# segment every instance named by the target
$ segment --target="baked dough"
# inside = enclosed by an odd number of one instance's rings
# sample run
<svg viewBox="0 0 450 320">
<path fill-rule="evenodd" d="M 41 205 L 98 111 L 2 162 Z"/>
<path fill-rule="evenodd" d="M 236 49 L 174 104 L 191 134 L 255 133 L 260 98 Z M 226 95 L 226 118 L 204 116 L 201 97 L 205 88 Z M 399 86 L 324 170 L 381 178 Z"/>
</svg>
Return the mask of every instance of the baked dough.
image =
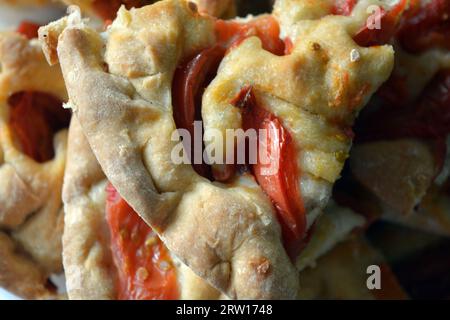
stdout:
<svg viewBox="0 0 450 320">
<path fill-rule="evenodd" d="M 105 218 L 106 186 L 107 180 L 90 147 L 82 131 L 77 119 L 73 117 L 69 133 L 69 141 L 63 195 L 65 206 L 65 223 L 63 241 L 63 252 L 67 291 L 70 299 L 81 300 L 117 299 L 117 290 L 115 281 L 116 271 L 111 255 L 109 230 Z M 331 205 L 317 223 L 316 230 L 309 244 L 298 260 L 298 269 L 302 270 L 315 265 L 317 260 L 323 255 L 328 255 L 328 250 L 334 252 L 336 244 L 348 240 L 349 234 L 352 230 L 365 224 L 364 218 L 336 205 Z M 180 299 L 222 299 L 226 297 L 197 276 L 187 267 L 173 257 L 178 272 Z M 306 297 L 312 288 L 307 288 L 305 293 L 300 292 L 300 298 Z M 313 281 L 307 281 L 313 285 Z M 304 273 L 309 274 L 309 270 Z"/>
<path fill-rule="evenodd" d="M 198 7 L 198 11 L 217 17 L 233 17 L 236 13 L 236 9 L 235 0 L 190 0 L 190 2 L 195 3 Z M 95 8 L 94 2 L 99 0 L 62 0 L 61 1 L 68 5 L 75 5 L 81 8 L 82 11 L 90 14 L 95 16 L 99 15 Z M 151 4 L 156 2 L 160 0 L 141 0 L 142 6 Z M 127 0 L 123 0 L 122 3 L 127 5 Z M 104 2 L 106 0 L 100 0 Z M 119 1 L 113 1 L 116 3 Z"/>
<path fill-rule="evenodd" d="M 87 141 L 75 116 L 70 126 L 69 135 L 68 156 L 63 192 L 65 211 L 65 223 L 63 241 L 63 252 L 67 291 L 70 299 L 96 300 L 109 299 L 117 299 L 118 295 L 116 285 L 116 268 L 112 259 L 109 230 L 105 216 L 106 200 L 106 187 L 108 182 Z M 178 261 L 174 260 L 177 271 L 177 276 L 181 299 L 217 299 L 221 294 L 196 275 L 188 268 Z"/>
<path fill-rule="evenodd" d="M 450 160 L 450 149 L 447 150 L 447 158 L 446 163 L 441 173 L 436 170 L 438 166 L 435 155 L 435 144 L 433 139 L 423 140 L 411 137 L 402 139 L 395 139 L 365 142 L 354 147 L 350 160 L 351 171 L 355 179 L 371 192 L 378 197 L 382 210 L 381 215 L 389 220 L 441 234 L 450 234 L 447 193 L 440 191 L 443 183 L 448 179 Z M 442 70 L 450 68 L 450 51 L 443 48 L 435 48 L 426 50 L 419 53 L 407 53 L 396 40 L 395 47 L 395 66 L 392 76 L 394 86 L 390 87 L 391 81 L 387 82 L 380 95 L 384 93 L 402 97 L 404 106 L 413 106 L 436 75 Z M 378 99 L 371 102 L 371 110 L 375 110 L 379 105 Z M 395 79 L 400 79 L 404 85 L 398 89 L 395 84 Z M 366 117 L 370 122 L 370 112 Z M 401 127 L 403 123 L 396 124 Z M 360 125 L 364 126 L 365 122 Z"/>
<path fill-rule="evenodd" d="M 63 129 L 54 136 L 55 157 L 50 161 L 39 163 L 27 156 L 17 147 L 13 132 L 9 125 L 9 112 L 8 99 L 12 94 L 24 91 L 37 91 L 51 94 L 63 101 L 68 100 L 60 68 L 48 66 L 37 39 L 31 41 L 16 33 L 0 33 L 0 213 L 0 284 L 18 295 L 28 298 L 47 298 L 55 294 L 46 284 L 49 274 L 62 271 L 61 252 L 61 239 L 63 227 L 63 214 L 61 196 L 62 183 L 65 161 L 67 132 Z"/>
<path fill-rule="evenodd" d="M 298 288 L 297 272 L 283 248 L 280 229 L 271 202 L 248 173 L 227 184 L 212 183 L 195 174 L 190 165 L 175 165 L 171 159 L 171 151 L 177 144 L 170 138 L 175 129 L 171 103 L 171 84 L 175 69 L 181 60 L 215 43 L 214 19 L 200 15 L 186 1 L 168 0 L 136 10 L 119 10 L 117 18 L 102 36 L 87 26 L 74 14 L 39 30 L 49 61 L 55 62 L 56 47 L 70 97 L 69 103 L 106 175 L 122 196 L 160 236 L 170 250 L 197 274 L 231 298 L 295 298 Z M 344 128 L 332 124 L 332 120 L 351 125 L 358 111 L 389 75 L 393 66 L 393 49 L 389 46 L 363 48 L 356 45 L 351 37 L 367 16 L 349 17 L 327 16 L 319 19 L 300 21 L 293 24 L 284 17 L 281 9 L 284 1 L 280 1 L 277 14 L 283 33 L 289 36 L 295 46 L 292 54 L 283 57 L 275 56 L 263 50 L 257 37 L 248 38 L 226 56 L 215 79 L 207 89 L 203 99 L 203 115 L 206 126 L 220 128 L 224 125 L 214 123 L 216 107 L 223 106 L 245 85 L 253 85 L 268 107 L 283 120 L 285 126 L 295 134 L 295 139 L 304 151 L 299 157 L 303 174 L 301 184 L 309 218 L 313 218 L 325 206 L 333 183 L 338 177 L 351 141 L 342 138 Z M 241 122 L 231 122 L 226 114 L 222 122 L 231 129 Z M 351 51 L 358 50 L 359 59 L 352 62 Z"/>
</svg>

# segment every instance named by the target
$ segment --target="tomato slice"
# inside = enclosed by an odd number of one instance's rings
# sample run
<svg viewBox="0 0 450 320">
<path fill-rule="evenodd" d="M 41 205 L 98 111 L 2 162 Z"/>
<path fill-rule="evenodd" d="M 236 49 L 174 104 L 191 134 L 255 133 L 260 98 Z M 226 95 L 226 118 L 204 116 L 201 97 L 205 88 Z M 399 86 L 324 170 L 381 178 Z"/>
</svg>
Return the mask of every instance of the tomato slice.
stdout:
<svg viewBox="0 0 450 320">
<path fill-rule="evenodd" d="M 53 134 L 63 128 L 68 127 L 70 120 L 70 111 L 62 108 L 62 102 L 58 99 L 48 94 L 36 92 L 21 92 L 12 95 L 8 100 L 10 110 L 9 125 L 23 152 L 38 162 L 45 162 L 50 160 L 54 157 L 53 142 Z"/>
<path fill-rule="evenodd" d="M 38 30 L 40 26 L 40 25 L 31 22 L 25 21 L 23 21 L 19 26 L 16 31 L 24 35 L 29 39 L 37 38 L 38 36 Z"/>
<path fill-rule="evenodd" d="M 179 298 L 179 292 L 176 272 L 168 250 L 154 232 L 121 197 L 110 183 L 107 187 L 107 194 L 106 215 L 111 235 L 111 248 L 114 262 L 118 272 L 118 281 L 119 299 L 124 300 L 173 300 Z"/>
<path fill-rule="evenodd" d="M 199 53 L 195 58 L 178 67 L 175 73 L 172 88 L 172 95 L 174 119 L 177 127 L 188 130 L 191 135 L 191 160 L 194 159 L 194 120 L 201 120 L 201 101 L 204 89 L 212 80 L 217 73 L 217 70 L 225 53 L 225 49 L 220 44 Z M 203 163 L 201 164 L 193 164 L 195 171 L 202 176 L 209 178 L 211 177 L 210 167 Z"/>
<path fill-rule="evenodd" d="M 374 18 L 379 20 L 381 24 L 381 29 L 370 29 L 367 25 L 362 28 L 354 37 L 355 42 L 359 45 L 365 47 L 381 45 L 388 43 L 396 34 L 400 26 L 400 22 L 403 14 L 408 6 L 408 0 L 400 0 L 398 4 L 391 9 L 392 10 L 387 11 L 382 8 L 381 9 Z"/>
<path fill-rule="evenodd" d="M 399 39 L 401 44 L 404 49 L 412 53 L 419 53 L 432 48 L 441 48 L 450 50 L 450 1 L 446 0 L 433 0 L 423 5 L 420 1 L 416 0 L 411 7 L 402 23 L 399 33 Z"/>
<path fill-rule="evenodd" d="M 216 25 L 216 32 L 218 43 L 227 48 L 233 48 L 239 45 L 243 41 L 249 37 L 256 36 L 261 40 L 263 48 L 268 51 L 276 55 L 282 56 L 285 52 L 285 45 L 284 41 L 280 39 L 280 28 L 278 23 L 274 17 L 270 16 L 265 16 L 246 23 L 242 23 L 231 21 L 217 20 Z"/>
<path fill-rule="evenodd" d="M 299 176 L 299 169 L 297 165 L 297 154 L 294 142 L 288 130 L 284 128 L 280 120 L 270 112 L 258 106 L 252 87 L 245 87 L 232 102 L 235 106 L 243 108 L 243 117 L 244 129 L 264 130 L 266 131 L 265 141 L 259 141 L 258 162 L 252 166 L 253 172 L 258 183 L 274 204 L 277 210 L 278 219 L 282 227 L 285 248 L 292 258 L 296 257 L 302 249 L 306 231 L 306 217 L 298 182 Z"/>
<path fill-rule="evenodd" d="M 265 49 L 273 53 L 281 55 L 285 54 L 286 47 L 285 42 L 279 38 L 280 30 L 278 23 L 273 17 L 269 16 L 260 18 L 248 23 L 242 23 L 219 20 L 216 21 L 216 28 L 217 44 L 199 53 L 192 59 L 180 65 L 175 72 L 172 88 L 173 113 L 177 128 L 187 129 L 194 138 L 194 120 L 201 120 L 201 101 L 204 89 L 207 87 L 217 73 L 218 68 L 227 50 L 238 45 L 245 39 L 251 36 L 256 36 L 260 38 Z M 193 164 L 195 171 L 204 177 L 220 181 L 226 181 L 233 177 L 236 170 L 235 166 L 224 166 L 219 170 L 215 168 L 213 171 L 209 165 L 203 164 Z M 194 141 L 191 141 L 192 145 L 189 147 L 192 151 L 190 158 L 194 160 Z"/>
</svg>

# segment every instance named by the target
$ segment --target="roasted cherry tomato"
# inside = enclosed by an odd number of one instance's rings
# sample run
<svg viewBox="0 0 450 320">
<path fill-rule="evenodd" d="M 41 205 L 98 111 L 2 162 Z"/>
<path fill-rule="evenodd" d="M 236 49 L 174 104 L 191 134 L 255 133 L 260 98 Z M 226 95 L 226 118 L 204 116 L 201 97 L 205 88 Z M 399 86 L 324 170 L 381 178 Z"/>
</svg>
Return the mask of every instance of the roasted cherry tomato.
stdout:
<svg viewBox="0 0 450 320">
<path fill-rule="evenodd" d="M 400 26 L 400 22 L 403 14 L 408 6 L 408 0 L 400 0 L 398 4 L 388 11 L 381 8 L 377 16 L 373 17 L 376 19 L 379 19 L 381 25 L 381 29 L 370 29 L 367 25 L 362 28 L 354 37 L 355 42 L 361 46 L 366 47 L 386 44 L 395 36 Z"/>
<path fill-rule="evenodd" d="M 218 42 L 227 48 L 232 48 L 239 45 L 245 39 L 252 36 L 257 36 L 261 41 L 264 49 L 276 55 L 284 55 L 285 51 L 285 43 L 280 38 L 280 28 L 278 22 L 271 16 L 266 16 L 247 23 L 240 23 L 232 21 L 217 20 L 216 25 L 216 31 Z"/>
<path fill-rule="evenodd" d="M 21 23 L 17 29 L 17 33 L 18 32 L 24 35 L 29 39 L 37 38 L 38 36 L 38 30 L 40 26 L 40 25 L 31 22 L 25 21 Z"/>
<path fill-rule="evenodd" d="M 242 108 L 244 129 L 265 130 L 266 136 L 264 142 L 260 136 L 257 164 L 253 164 L 253 172 L 257 181 L 263 190 L 270 198 L 276 207 L 279 221 L 282 227 L 284 241 L 286 249 L 291 257 L 295 257 L 302 248 L 302 244 L 305 240 L 306 222 L 305 212 L 299 188 L 299 169 L 297 165 L 297 151 L 293 140 L 288 130 L 284 128 L 280 120 L 271 113 L 257 104 L 252 87 L 245 87 L 232 102 L 236 106 Z"/>
<path fill-rule="evenodd" d="M 70 120 L 70 111 L 62 108 L 62 102 L 56 98 L 48 94 L 36 92 L 21 92 L 13 95 L 7 100 L 10 107 L 9 123 L 12 131 L 19 144 L 21 149 L 24 153 L 38 162 L 45 162 L 52 159 L 54 155 L 53 144 L 53 137 L 56 132 L 63 128 L 68 127 Z"/>
<path fill-rule="evenodd" d="M 119 299 L 126 300 L 171 300 L 179 298 L 179 292 L 175 269 L 169 253 L 167 249 L 156 234 L 121 197 L 110 183 L 107 188 L 107 194 L 106 215 L 111 235 L 111 246 L 113 257 L 118 273 L 118 279 Z"/>
<path fill-rule="evenodd" d="M 201 101 L 204 90 L 216 74 L 220 63 L 225 53 L 225 49 L 220 44 L 199 53 L 195 58 L 177 68 L 174 77 L 172 95 L 174 118 L 177 128 L 187 129 L 194 138 L 194 120 L 201 120 Z M 204 164 L 194 164 L 193 167 L 197 173 L 205 177 L 209 178 L 211 174 L 208 166 Z M 194 149 L 191 145 L 192 154 L 190 155 L 192 161 Z"/>
<path fill-rule="evenodd" d="M 435 48 L 442 48 L 450 50 L 450 1 L 446 0 L 432 0 L 423 4 L 421 1 L 415 0 L 411 6 L 402 22 L 398 37 L 403 48 L 412 53 L 419 53 L 428 49 Z"/>
</svg>

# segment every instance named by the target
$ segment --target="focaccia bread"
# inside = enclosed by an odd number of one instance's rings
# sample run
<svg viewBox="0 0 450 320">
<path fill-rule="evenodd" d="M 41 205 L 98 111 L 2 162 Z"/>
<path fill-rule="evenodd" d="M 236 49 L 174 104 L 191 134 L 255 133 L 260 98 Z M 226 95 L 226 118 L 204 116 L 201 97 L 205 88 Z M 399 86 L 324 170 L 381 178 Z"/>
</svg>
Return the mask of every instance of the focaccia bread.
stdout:
<svg viewBox="0 0 450 320">
<path fill-rule="evenodd" d="M 107 221 L 107 181 L 100 166 L 95 158 L 76 118 L 73 117 L 69 133 L 69 142 L 63 194 L 65 206 L 65 226 L 63 241 L 63 252 L 67 291 L 70 299 L 136 299 L 144 297 L 136 291 L 127 296 L 121 291 L 118 272 L 119 265 L 112 259 L 114 255 L 110 228 Z M 298 260 L 298 269 L 302 270 L 315 264 L 320 257 L 334 251 L 337 244 L 348 239 L 350 232 L 356 228 L 364 225 L 365 221 L 362 216 L 357 215 L 345 209 L 333 205 L 327 209 L 327 213 L 319 219 L 314 235 Z M 176 257 L 171 257 L 169 264 L 172 268 L 167 270 L 166 277 L 170 276 L 171 271 L 175 273 L 177 289 L 170 293 L 167 284 L 158 287 L 154 284 L 151 286 L 157 290 L 153 295 L 148 295 L 144 298 L 163 299 L 171 298 L 188 299 L 219 299 L 226 298 L 195 274 L 187 267 L 178 261 Z M 155 276 L 150 272 L 147 279 L 134 278 L 145 287 L 145 280 L 150 281 L 147 286 L 151 284 L 151 278 Z M 151 263 L 146 263 L 132 268 L 152 268 Z M 300 298 L 307 297 L 307 293 L 300 292 Z M 304 272 L 309 275 L 309 270 Z"/>
<path fill-rule="evenodd" d="M 302 173 L 292 189 L 301 189 L 301 196 L 290 200 L 305 205 L 297 226 L 304 229 L 298 240 L 305 241 L 306 233 L 327 203 L 333 182 L 338 178 L 351 144 L 351 139 L 347 133 L 360 109 L 389 75 L 393 66 L 393 49 L 389 46 L 361 47 L 351 38 L 366 21 L 365 2 L 358 7 L 360 14 L 350 17 L 323 15 L 293 22 L 283 14 L 283 6 L 293 1 L 279 1 L 276 15 L 229 22 L 222 22 L 198 13 L 195 6 L 180 0 L 166 0 L 135 10 L 121 9 L 106 33 L 101 35 L 88 27 L 75 13 L 40 30 L 40 35 L 50 62 L 60 61 L 70 97 L 69 105 L 78 119 L 85 135 L 106 176 L 126 201 L 158 234 L 170 251 L 198 275 L 231 298 L 295 298 L 298 290 L 297 271 L 283 245 L 282 233 L 273 201 L 249 172 L 236 171 L 221 182 L 212 182 L 201 175 L 189 164 L 176 164 L 170 154 L 179 144 L 179 138 L 173 139 L 182 112 L 171 98 L 178 95 L 172 87 L 177 68 L 195 55 L 211 57 L 211 47 L 219 53 L 222 48 L 215 46 L 227 32 L 217 34 L 217 29 L 236 30 L 241 39 L 229 47 L 213 81 L 206 87 L 201 108 L 205 129 L 225 130 L 242 128 L 243 122 L 238 107 L 258 108 L 254 103 L 263 105 L 271 120 L 290 141 L 288 149 L 302 150 L 293 155 L 294 163 Z M 291 46 L 286 55 L 280 51 L 278 34 L 270 40 L 268 32 L 258 32 L 269 22 L 274 31 L 279 20 L 282 35 Z M 254 110 L 248 117 L 258 116 L 258 110 Z M 295 1 L 301 11 L 303 1 Z"/>
<path fill-rule="evenodd" d="M 450 112 L 450 54 L 449 37 L 450 23 L 447 18 L 450 13 L 450 2 L 438 0 L 430 1 L 413 1 L 405 13 L 399 29 L 393 38 L 396 52 L 395 68 L 389 80 L 378 93 L 362 117 L 356 132 L 357 144 L 351 154 L 350 165 L 353 176 L 364 187 L 378 197 L 382 210 L 381 214 L 387 219 L 435 232 L 449 234 L 450 213 L 447 209 L 447 197 L 444 186 L 449 176 L 450 155 L 449 142 L 450 124 L 448 120 Z"/>
<path fill-rule="evenodd" d="M 70 112 L 62 111 L 62 101 L 68 100 L 61 72 L 58 67 L 50 67 L 47 63 L 37 40 L 29 40 L 23 35 L 14 32 L 0 33 L 0 228 L 0 285 L 20 296 L 27 298 L 48 298 L 57 294 L 48 281 L 49 274 L 62 272 L 61 241 L 63 226 L 63 213 L 61 195 L 65 158 L 67 133 L 63 128 L 70 116 Z"/>
<path fill-rule="evenodd" d="M 142 7 L 156 2 L 160 0 L 60 0 L 68 5 L 75 5 L 80 7 L 82 11 L 100 17 L 105 20 L 114 19 L 121 5 L 123 5 L 128 9 Z M 200 12 L 208 14 L 217 17 L 231 17 L 235 16 L 236 12 L 235 0 L 191 0 L 191 2 L 197 5 Z"/>
</svg>

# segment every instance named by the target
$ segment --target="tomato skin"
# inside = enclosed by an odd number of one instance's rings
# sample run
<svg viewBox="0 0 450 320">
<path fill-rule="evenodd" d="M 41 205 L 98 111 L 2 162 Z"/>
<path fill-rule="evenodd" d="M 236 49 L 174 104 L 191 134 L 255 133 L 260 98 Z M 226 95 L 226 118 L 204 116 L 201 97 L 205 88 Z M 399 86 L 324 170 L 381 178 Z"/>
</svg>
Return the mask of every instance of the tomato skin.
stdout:
<svg viewBox="0 0 450 320">
<path fill-rule="evenodd" d="M 179 298 L 179 292 L 175 269 L 172 262 L 168 251 L 162 242 L 154 232 L 121 197 L 110 183 L 107 188 L 106 216 L 111 235 L 111 246 L 113 257 L 118 273 L 118 283 L 119 299 L 124 300 L 173 300 Z"/>
<path fill-rule="evenodd" d="M 16 31 L 24 35 L 29 39 L 37 38 L 38 36 L 38 30 L 40 27 L 40 25 L 31 22 L 25 21 L 23 21 L 19 26 Z"/>
<path fill-rule="evenodd" d="M 53 142 L 53 134 L 63 128 L 68 127 L 70 120 L 70 111 L 62 108 L 62 102 L 58 99 L 48 94 L 37 92 L 19 92 L 9 97 L 8 104 L 10 108 L 9 123 L 11 129 L 19 144 L 21 149 L 24 153 L 38 162 L 42 163 L 50 160 L 54 157 Z"/>
<path fill-rule="evenodd" d="M 432 48 L 442 48 L 450 50 L 450 2 L 447 0 L 434 0 L 422 6 L 420 1 L 416 1 L 411 7 L 401 25 L 398 38 L 403 48 L 410 53 L 419 53 Z"/>
<path fill-rule="evenodd" d="M 289 132 L 283 126 L 280 120 L 270 112 L 258 106 L 253 91 L 252 87 L 245 87 L 232 102 L 235 106 L 242 108 L 244 129 L 266 130 L 266 139 L 263 144 L 259 143 L 259 148 L 265 152 L 263 160 L 259 150 L 257 164 L 252 165 L 253 172 L 258 183 L 274 204 L 277 210 L 277 216 L 282 228 L 285 247 L 291 258 L 295 258 L 301 250 L 305 239 L 306 227 L 306 216 L 299 187 L 299 170 L 297 164 L 297 151 L 293 140 Z"/>
</svg>

